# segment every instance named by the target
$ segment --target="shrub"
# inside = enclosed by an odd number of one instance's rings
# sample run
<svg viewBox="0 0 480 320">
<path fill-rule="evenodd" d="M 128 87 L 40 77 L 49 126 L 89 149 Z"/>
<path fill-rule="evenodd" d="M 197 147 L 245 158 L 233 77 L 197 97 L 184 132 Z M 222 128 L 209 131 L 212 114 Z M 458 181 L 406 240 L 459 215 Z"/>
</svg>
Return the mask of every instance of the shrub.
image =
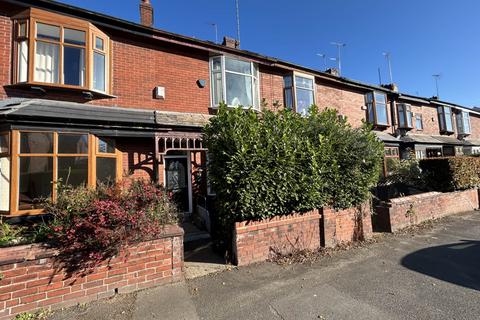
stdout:
<svg viewBox="0 0 480 320">
<path fill-rule="evenodd" d="M 382 178 L 382 184 L 403 184 L 409 186 L 419 187 L 423 187 L 424 184 L 422 171 L 419 165 L 419 161 L 415 159 L 402 160 L 395 158 L 387 158 L 388 164 L 388 175 Z"/>
<path fill-rule="evenodd" d="M 131 181 L 126 179 L 121 183 L 115 185 L 101 186 L 94 189 L 84 187 L 58 186 L 56 202 L 49 201 L 46 205 L 46 211 L 52 214 L 53 218 L 47 225 L 50 231 L 49 238 L 52 244 L 60 249 L 61 257 L 69 271 L 87 270 L 101 262 L 119 253 L 121 249 L 131 243 L 152 239 L 161 232 L 164 225 L 177 222 L 177 212 L 175 206 L 170 200 L 163 189 L 157 187 L 152 183 L 141 180 L 135 180 Z"/>
<path fill-rule="evenodd" d="M 258 220 L 294 212 L 304 212 L 327 205 L 342 208 L 358 205 L 367 199 L 371 187 L 376 183 L 383 152 L 383 146 L 375 137 L 366 126 L 354 130 L 333 110 L 318 111 L 314 106 L 306 117 L 286 109 L 278 112 L 266 111 L 262 113 L 240 108 L 228 108 L 223 104 L 216 115 L 204 129 L 204 140 L 211 156 L 208 165 L 210 182 L 217 194 L 218 215 L 226 223 L 248 220 Z"/>
<path fill-rule="evenodd" d="M 480 158 L 476 157 L 454 157 L 450 158 L 425 159 L 420 161 L 420 166 L 424 174 L 425 182 L 429 189 L 437 191 L 448 191 L 463 190 L 471 188 L 476 188 L 480 187 Z"/>
</svg>

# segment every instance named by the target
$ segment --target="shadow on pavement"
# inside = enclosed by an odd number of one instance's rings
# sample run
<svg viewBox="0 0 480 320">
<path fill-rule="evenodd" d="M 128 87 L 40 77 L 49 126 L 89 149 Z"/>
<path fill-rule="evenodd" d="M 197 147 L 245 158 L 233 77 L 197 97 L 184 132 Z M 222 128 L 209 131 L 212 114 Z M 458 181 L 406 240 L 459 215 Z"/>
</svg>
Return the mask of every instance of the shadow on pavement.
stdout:
<svg viewBox="0 0 480 320">
<path fill-rule="evenodd" d="M 460 240 L 462 242 L 439 246 L 426 248 L 412 253 L 404 257 L 401 261 L 402 266 L 414 271 L 430 276 L 434 278 L 458 285 L 480 291 L 480 241 L 470 240 Z"/>
</svg>

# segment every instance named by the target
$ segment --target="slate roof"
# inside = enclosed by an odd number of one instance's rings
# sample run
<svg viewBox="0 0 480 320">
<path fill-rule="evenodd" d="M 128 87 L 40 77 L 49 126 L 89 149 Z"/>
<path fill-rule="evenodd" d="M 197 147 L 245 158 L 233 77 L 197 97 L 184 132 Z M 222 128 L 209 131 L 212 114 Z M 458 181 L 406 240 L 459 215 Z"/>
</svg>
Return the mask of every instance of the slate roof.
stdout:
<svg viewBox="0 0 480 320">
<path fill-rule="evenodd" d="M 385 142 L 395 143 L 399 143 L 400 141 L 398 138 L 388 133 L 380 131 L 374 131 L 374 132 L 379 140 Z"/>
<path fill-rule="evenodd" d="M 404 136 L 400 137 L 400 142 L 411 143 L 436 144 L 464 145 L 467 144 L 466 141 L 457 139 L 457 138 L 450 136 L 431 135 L 415 134 L 409 134 Z"/>
<path fill-rule="evenodd" d="M 47 120 L 55 122 L 68 122 L 91 123 L 114 124 L 131 127 L 159 127 L 163 126 L 174 127 L 180 127 L 201 128 L 208 122 L 211 116 L 204 114 L 173 112 L 127 108 L 98 106 L 89 104 L 85 104 L 53 100 L 37 99 L 18 99 L 14 98 L 0 101 L 0 117 L 13 120 L 31 120 L 40 122 Z"/>
</svg>

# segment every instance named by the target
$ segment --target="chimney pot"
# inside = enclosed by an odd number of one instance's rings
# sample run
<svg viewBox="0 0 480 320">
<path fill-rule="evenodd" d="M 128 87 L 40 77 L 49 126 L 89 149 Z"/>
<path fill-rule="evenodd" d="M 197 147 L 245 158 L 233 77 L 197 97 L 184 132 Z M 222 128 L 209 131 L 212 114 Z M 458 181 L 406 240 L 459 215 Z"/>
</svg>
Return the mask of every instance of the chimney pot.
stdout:
<svg viewBox="0 0 480 320">
<path fill-rule="evenodd" d="M 223 38 L 223 42 L 222 45 L 227 47 L 234 48 L 238 48 L 240 44 L 240 42 L 236 39 L 226 36 Z"/>
<path fill-rule="evenodd" d="M 330 68 L 325 71 L 325 72 L 334 76 L 335 76 L 339 77 L 340 76 L 339 71 L 337 68 Z"/>
<path fill-rule="evenodd" d="M 139 5 L 140 11 L 140 23 L 145 26 L 150 27 L 152 27 L 154 22 L 153 17 L 153 8 L 150 2 L 150 0 L 141 0 Z"/>
</svg>

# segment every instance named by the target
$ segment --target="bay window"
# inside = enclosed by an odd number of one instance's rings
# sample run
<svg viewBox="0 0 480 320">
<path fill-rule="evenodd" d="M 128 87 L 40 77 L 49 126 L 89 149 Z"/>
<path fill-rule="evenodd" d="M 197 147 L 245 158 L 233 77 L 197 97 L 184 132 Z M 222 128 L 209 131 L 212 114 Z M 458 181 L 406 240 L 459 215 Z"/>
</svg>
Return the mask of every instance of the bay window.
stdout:
<svg viewBox="0 0 480 320">
<path fill-rule="evenodd" d="M 95 186 L 99 183 L 108 183 L 116 181 L 121 175 L 121 153 L 117 150 L 114 139 L 96 137 L 88 133 L 76 132 L 36 131 L 14 131 L 12 133 L 12 146 L 9 150 L 7 139 L 9 135 L 1 135 L 0 172 L 0 200 L 6 197 L 10 201 L 1 201 L 0 211 L 8 211 L 12 214 L 33 214 L 42 212 L 42 202 L 46 199 L 56 198 L 57 188 L 59 184 L 74 186 Z M 11 158 L 12 162 L 3 160 Z"/>
<path fill-rule="evenodd" d="M 465 135 L 469 135 L 471 132 L 470 120 L 469 113 L 466 111 L 460 111 L 456 116 L 458 134 Z"/>
<path fill-rule="evenodd" d="M 440 131 L 448 133 L 452 133 L 453 131 L 453 126 L 452 111 L 450 107 L 444 106 L 438 106 L 437 109 L 438 114 L 439 118 Z"/>
<path fill-rule="evenodd" d="M 284 77 L 284 99 L 285 107 L 293 110 L 305 116 L 308 112 L 310 107 L 315 104 L 315 80 L 313 76 L 296 73 L 292 75 L 288 75 Z"/>
<path fill-rule="evenodd" d="M 229 106 L 241 106 L 246 108 L 251 107 L 258 110 L 260 106 L 259 98 L 258 67 L 255 63 L 231 57 L 221 56 L 217 56 L 210 59 L 212 107 L 217 107 L 222 101 Z"/>
<path fill-rule="evenodd" d="M 400 128 L 408 128 L 406 129 L 412 128 L 412 116 L 411 107 L 409 104 L 405 104 L 401 103 L 403 104 L 397 104 L 398 120 L 398 124 Z"/>
<path fill-rule="evenodd" d="M 366 94 L 366 99 L 368 122 L 376 126 L 389 126 L 388 115 L 387 102 L 387 98 L 385 94 L 380 92 L 370 92 Z"/>
<path fill-rule="evenodd" d="M 108 63 L 109 41 L 107 36 L 87 21 L 67 17 L 33 8 L 31 8 L 15 17 L 15 70 L 14 83 L 19 84 L 28 84 L 37 86 L 65 88 L 96 92 L 106 94 L 110 91 L 108 86 L 109 72 Z"/>
</svg>

